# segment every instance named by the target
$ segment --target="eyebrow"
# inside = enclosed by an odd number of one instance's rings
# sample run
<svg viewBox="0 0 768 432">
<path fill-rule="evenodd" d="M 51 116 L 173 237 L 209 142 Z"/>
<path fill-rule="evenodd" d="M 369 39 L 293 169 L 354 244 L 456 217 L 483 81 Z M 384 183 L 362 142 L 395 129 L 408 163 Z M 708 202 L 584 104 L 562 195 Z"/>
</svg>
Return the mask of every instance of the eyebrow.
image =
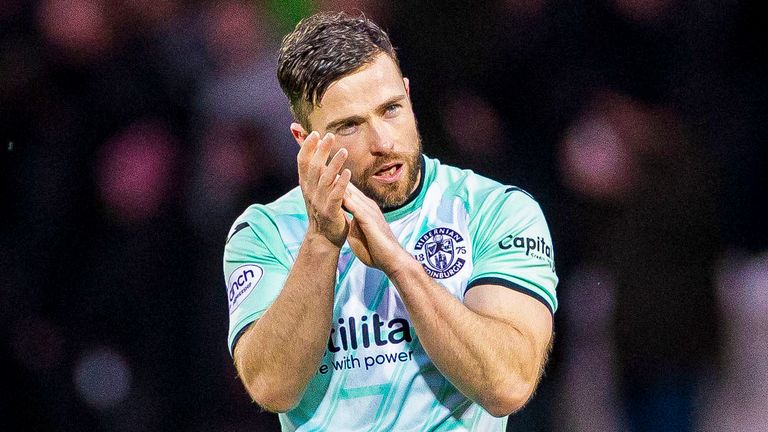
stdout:
<svg viewBox="0 0 768 432">
<path fill-rule="evenodd" d="M 335 129 L 340 126 L 347 123 L 354 123 L 358 124 L 364 122 L 366 118 L 362 116 L 358 115 L 353 115 L 332 121 L 326 125 L 325 129 L 328 131 Z M 384 110 L 388 106 L 394 103 L 399 102 L 406 99 L 406 95 L 402 94 L 401 95 L 397 95 L 390 98 L 375 108 L 375 111 L 380 112 Z"/>
</svg>

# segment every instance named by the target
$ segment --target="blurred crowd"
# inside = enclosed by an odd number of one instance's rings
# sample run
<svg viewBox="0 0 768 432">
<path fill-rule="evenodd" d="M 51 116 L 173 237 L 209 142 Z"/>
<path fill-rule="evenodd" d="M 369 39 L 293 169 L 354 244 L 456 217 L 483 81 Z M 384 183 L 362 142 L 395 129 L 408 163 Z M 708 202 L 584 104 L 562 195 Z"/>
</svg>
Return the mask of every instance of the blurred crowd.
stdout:
<svg viewBox="0 0 768 432">
<path fill-rule="evenodd" d="M 226 345 L 227 309 L 221 261 L 225 237 L 232 222 L 250 203 L 271 201 L 296 185 L 295 146 L 288 128 L 292 118 L 274 75 L 279 39 L 302 17 L 319 10 L 363 11 L 390 32 L 411 90 L 426 154 L 530 191 L 542 205 L 554 238 L 560 283 L 555 350 L 541 386 L 528 407 L 510 418 L 509 431 L 765 431 L 768 420 L 768 139 L 768 54 L 760 46 L 768 21 L 756 2 L 732 0 L 495 0 L 487 2 L 442 2 L 351 0 L 0 0 L 0 430 L 69 431 L 278 431 L 277 418 L 254 407 L 237 378 Z"/>
</svg>

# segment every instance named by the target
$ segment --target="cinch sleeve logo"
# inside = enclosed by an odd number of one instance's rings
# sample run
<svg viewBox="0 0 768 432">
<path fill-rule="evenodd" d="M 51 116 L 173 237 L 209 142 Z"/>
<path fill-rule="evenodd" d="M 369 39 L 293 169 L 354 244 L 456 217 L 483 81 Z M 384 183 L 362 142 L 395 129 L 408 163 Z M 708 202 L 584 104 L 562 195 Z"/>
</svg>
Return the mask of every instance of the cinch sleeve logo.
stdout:
<svg viewBox="0 0 768 432">
<path fill-rule="evenodd" d="M 249 264 L 240 266 L 230 275 L 227 286 L 228 300 L 230 314 L 236 309 L 253 290 L 263 275 L 263 269 L 256 265 Z"/>
</svg>

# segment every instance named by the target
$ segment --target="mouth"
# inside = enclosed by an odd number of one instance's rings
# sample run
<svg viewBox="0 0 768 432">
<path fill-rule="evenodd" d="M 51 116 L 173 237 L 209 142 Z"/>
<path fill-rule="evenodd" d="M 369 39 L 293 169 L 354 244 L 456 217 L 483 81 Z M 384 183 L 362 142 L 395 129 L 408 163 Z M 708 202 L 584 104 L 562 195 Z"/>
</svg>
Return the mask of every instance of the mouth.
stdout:
<svg viewBox="0 0 768 432">
<path fill-rule="evenodd" d="M 403 163 L 399 162 L 384 164 L 372 177 L 373 179 L 383 183 L 393 183 L 397 181 L 402 177 L 403 171 Z"/>
</svg>

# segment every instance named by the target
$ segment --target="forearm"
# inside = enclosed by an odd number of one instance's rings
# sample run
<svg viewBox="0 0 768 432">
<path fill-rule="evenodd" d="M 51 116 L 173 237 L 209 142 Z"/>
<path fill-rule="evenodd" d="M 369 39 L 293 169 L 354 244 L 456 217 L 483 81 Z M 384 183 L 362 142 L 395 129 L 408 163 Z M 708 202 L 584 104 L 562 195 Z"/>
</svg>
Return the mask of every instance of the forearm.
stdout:
<svg viewBox="0 0 768 432">
<path fill-rule="evenodd" d="M 463 304 L 425 273 L 421 265 L 400 245 L 376 203 L 351 184 L 345 194 L 344 203 L 354 216 L 349 237 L 358 237 L 362 255 L 368 256 L 371 265 L 383 271 L 394 284 L 401 296 L 420 341 L 433 363 L 464 395 L 477 402 L 493 415 L 502 416 L 518 409 L 527 401 L 536 385 L 551 335 L 551 317 L 545 307 L 529 297 L 495 285 L 478 286 L 464 298 Z"/>
<path fill-rule="evenodd" d="M 235 354 L 236 367 L 251 397 L 265 409 L 281 412 L 292 408 L 300 399 L 307 384 L 316 371 L 325 350 L 331 325 L 334 289 L 339 252 L 338 248 L 321 238 L 308 236 L 304 241 L 281 292 L 264 314 L 241 338 L 236 347 Z"/>
<path fill-rule="evenodd" d="M 400 293 L 423 347 L 436 366 L 464 395 L 480 404 L 493 415 L 503 416 L 520 408 L 531 395 L 537 382 L 545 353 L 526 333 L 511 323 L 472 311 L 426 274 L 419 263 L 409 257 L 408 263 L 392 276 L 393 282 Z"/>
</svg>

